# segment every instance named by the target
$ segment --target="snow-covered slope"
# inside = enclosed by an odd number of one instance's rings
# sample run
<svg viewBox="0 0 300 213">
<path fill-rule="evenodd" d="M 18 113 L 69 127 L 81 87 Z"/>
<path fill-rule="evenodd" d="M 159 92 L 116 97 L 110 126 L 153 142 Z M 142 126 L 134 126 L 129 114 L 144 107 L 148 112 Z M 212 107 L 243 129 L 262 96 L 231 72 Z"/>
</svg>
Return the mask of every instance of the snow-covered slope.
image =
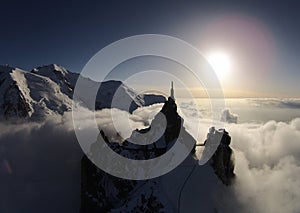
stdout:
<svg viewBox="0 0 300 213">
<path fill-rule="evenodd" d="M 32 100 L 29 94 L 29 89 L 27 85 L 27 82 L 24 76 L 24 71 L 7 66 L 0 66 L 0 113 L 1 117 L 9 118 L 15 116 L 20 117 L 24 117 L 31 116 L 33 112 L 33 109 L 30 103 Z"/>
<path fill-rule="evenodd" d="M 51 64 L 49 65 L 43 66 L 33 69 L 31 72 L 36 74 L 39 75 L 50 78 L 55 83 L 60 86 L 60 90 L 70 98 L 72 98 L 73 92 L 74 87 L 78 78 L 78 74 L 77 73 L 73 73 L 69 71 L 63 67 L 55 64 Z"/>
<path fill-rule="evenodd" d="M 0 66 L 0 119 L 23 118 L 28 118 L 41 119 L 54 114 L 62 114 L 67 111 L 71 110 L 74 90 L 79 74 L 77 73 L 73 73 L 61 66 L 55 64 L 51 64 L 33 69 L 31 72 L 25 71 L 17 68 L 6 66 Z M 110 108 L 113 98 L 116 103 L 122 103 L 127 102 L 131 103 L 129 110 L 131 112 L 138 107 L 166 101 L 163 96 L 153 95 L 144 100 L 143 96 L 138 94 L 133 90 L 119 81 L 107 81 L 102 83 L 96 98 L 96 109 Z M 100 83 L 85 78 L 86 86 L 86 90 L 90 87 L 99 87 Z M 114 105 L 115 108 L 126 110 L 128 110 L 122 106 Z M 81 99 L 83 100 L 90 97 L 85 96 Z M 118 96 L 114 95 L 118 90 Z"/>
<path fill-rule="evenodd" d="M 62 92 L 60 86 L 49 78 L 22 70 L 17 68 L 7 67 L 0 67 L 1 84 L 0 87 L 0 118 L 5 118 L 5 119 L 21 117 L 24 118 L 43 118 L 49 115 L 57 113 L 62 114 L 67 110 L 71 110 L 72 100 L 66 94 Z"/>
</svg>

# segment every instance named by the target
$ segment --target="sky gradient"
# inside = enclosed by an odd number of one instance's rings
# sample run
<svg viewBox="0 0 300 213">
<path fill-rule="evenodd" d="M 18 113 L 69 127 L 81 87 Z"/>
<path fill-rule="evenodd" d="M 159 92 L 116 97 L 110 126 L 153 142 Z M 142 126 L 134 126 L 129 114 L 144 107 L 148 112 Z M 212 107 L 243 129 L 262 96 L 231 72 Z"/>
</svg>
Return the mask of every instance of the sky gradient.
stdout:
<svg viewBox="0 0 300 213">
<path fill-rule="evenodd" d="M 299 57 L 300 41 L 300 14 L 298 10 L 300 5 L 295 1 L 213 1 L 206 2 L 186 1 L 177 2 L 167 1 L 86 1 L 1 1 L 0 6 L 1 10 L 0 17 L 1 30 L 0 39 L 0 64 L 8 64 L 28 70 L 44 64 L 57 63 L 72 71 L 79 72 L 93 55 L 107 45 L 122 38 L 138 34 L 164 34 L 176 37 L 186 41 L 196 47 L 205 55 L 215 51 L 222 51 L 227 53 L 232 61 L 232 70 L 221 82 L 228 96 L 233 97 L 299 97 L 300 62 Z"/>
</svg>

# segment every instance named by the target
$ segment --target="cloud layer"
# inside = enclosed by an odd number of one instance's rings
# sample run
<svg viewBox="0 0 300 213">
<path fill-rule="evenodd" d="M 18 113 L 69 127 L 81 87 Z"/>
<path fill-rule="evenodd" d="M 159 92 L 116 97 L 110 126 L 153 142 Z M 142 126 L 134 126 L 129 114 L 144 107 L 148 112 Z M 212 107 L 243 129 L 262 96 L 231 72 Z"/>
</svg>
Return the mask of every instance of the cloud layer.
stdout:
<svg viewBox="0 0 300 213">
<path fill-rule="evenodd" d="M 248 124 L 238 125 L 230 125 L 228 128 L 232 138 L 232 145 L 235 151 L 237 182 L 234 187 L 238 203 L 243 206 L 243 212 L 299 212 L 300 208 L 300 152 L 300 119 L 296 118 L 289 123 L 270 121 L 262 125 L 252 125 Z"/>
<path fill-rule="evenodd" d="M 19 212 L 25 209 L 35 212 L 54 212 L 59 208 L 61 212 L 74 212 L 78 211 L 80 200 L 80 160 L 83 153 L 78 144 L 74 133 L 71 114 L 67 113 L 63 116 L 55 116 L 44 122 L 38 123 L 30 122 L 15 124 L 0 124 L 0 212 Z M 232 138 L 232 147 L 235 153 L 236 165 L 235 170 L 237 177 L 235 186 L 223 188 L 219 195 L 220 212 L 263 212 L 270 213 L 283 212 L 287 213 L 300 212 L 300 117 L 287 123 L 271 121 L 263 124 L 250 123 L 236 124 L 230 124 L 220 123 L 220 126 L 225 125 Z M 99 125 L 113 138 L 115 134 L 111 118 L 110 116 L 112 111 L 118 120 L 129 118 L 125 123 L 119 124 L 127 128 L 118 129 L 126 135 L 130 129 L 146 127 L 153 117 L 160 109 L 162 105 L 158 104 L 138 109 L 131 114 L 118 110 L 102 110 L 96 113 L 96 119 Z M 203 142 L 208 129 L 212 123 L 206 119 L 195 117 L 195 110 L 189 111 L 189 105 L 184 110 L 185 126 L 189 132 L 196 132 L 198 123 L 201 131 L 198 136 L 199 142 Z M 88 128 L 91 123 L 85 122 L 84 128 Z M 43 208 L 48 205 L 48 210 Z M 82 120 L 86 119 L 83 114 Z M 50 207 L 48 202 L 53 203 Z"/>
</svg>

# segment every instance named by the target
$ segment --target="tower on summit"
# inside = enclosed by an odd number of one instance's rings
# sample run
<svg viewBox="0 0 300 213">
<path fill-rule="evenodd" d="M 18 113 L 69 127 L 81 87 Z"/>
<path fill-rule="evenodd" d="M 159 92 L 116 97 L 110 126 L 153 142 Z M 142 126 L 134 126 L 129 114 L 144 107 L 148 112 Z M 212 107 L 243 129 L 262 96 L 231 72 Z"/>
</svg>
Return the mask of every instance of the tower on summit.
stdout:
<svg viewBox="0 0 300 213">
<path fill-rule="evenodd" d="M 174 101 L 175 99 L 174 94 L 173 81 L 171 81 L 171 85 L 170 96 Z"/>
</svg>

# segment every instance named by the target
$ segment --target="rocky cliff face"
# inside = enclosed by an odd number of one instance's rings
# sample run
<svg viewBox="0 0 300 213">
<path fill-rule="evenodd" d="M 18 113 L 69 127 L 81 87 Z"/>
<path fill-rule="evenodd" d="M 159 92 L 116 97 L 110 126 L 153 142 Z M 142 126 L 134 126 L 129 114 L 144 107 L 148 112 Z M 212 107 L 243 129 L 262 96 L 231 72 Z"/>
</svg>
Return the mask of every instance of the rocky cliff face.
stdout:
<svg viewBox="0 0 300 213">
<path fill-rule="evenodd" d="M 216 130 L 212 127 L 209 132 L 206 139 L 205 144 L 206 150 L 205 148 L 202 156 L 206 155 L 207 151 L 212 144 L 216 141 L 219 141 L 219 144 L 217 144 L 217 148 L 213 155 L 212 156 L 209 162 L 212 167 L 213 168 L 215 173 L 222 182 L 222 183 L 226 185 L 230 185 L 233 181 L 235 177 L 234 170 L 234 164 L 233 151 L 230 146 L 231 140 L 231 138 L 226 130 L 222 129 L 218 130 Z"/>
<path fill-rule="evenodd" d="M 234 176 L 233 172 L 232 151 L 229 146 L 230 140 L 230 136 L 223 131 L 214 131 L 208 135 L 205 149 L 209 150 L 209 144 L 214 142 L 221 137 L 222 141 L 209 163 L 199 167 L 198 159 L 195 159 L 195 148 L 180 165 L 170 172 L 162 176 L 156 178 L 144 180 L 127 180 L 110 175 L 99 169 L 85 156 L 82 158 L 81 213 L 106 212 L 152 212 L 199 212 L 198 205 L 202 205 L 202 212 L 211 212 L 216 211 L 215 195 L 217 186 L 221 184 L 230 184 Z M 141 141 L 146 141 L 161 129 L 162 117 L 158 114 L 153 120 L 149 128 L 142 130 L 137 130 L 133 132 L 131 137 L 122 143 L 111 142 L 102 130 L 100 135 L 110 147 L 113 150 L 120 155 L 128 158 L 140 160 L 154 158 L 163 154 L 169 150 L 176 143 L 191 143 L 195 145 L 196 141 L 185 130 L 183 126 L 183 119 L 178 115 L 176 103 L 173 99 L 169 98 L 165 103 L 161 111 L 165 118 L 167 124 L 162 136 L 157 139 L 153 144 L 145 145 L 139 145 L 129 142 L 137 138 Z M 96 142 L 90 156 L 97 155 Z M 136 133 L 148 133 L 152 131 L 152 134 L 144 134 L 148 137 Z M 199 194 L 194 194 L 195 190 L 198 190 Z M 117 162 L 111 159 L 112 164 Z"/>
<path fill-rule="evenodd" d="M 19 87 L 17 81 L 15 80 L 18 76 L 18 73 L 22 71 L 21 70 L 12 68 L 8 66 L 0 66 L 0 115 L 2 114 L 4 118 L 15 117 L 26 117 L 31 115 L 33 110 L 30 106 L 28 96 L 28 91 L 26 90 L 22 91 L 22 88 Z M 20 81 L 23 81 L 25 79 L 20 78 Z"/>
</svg>

